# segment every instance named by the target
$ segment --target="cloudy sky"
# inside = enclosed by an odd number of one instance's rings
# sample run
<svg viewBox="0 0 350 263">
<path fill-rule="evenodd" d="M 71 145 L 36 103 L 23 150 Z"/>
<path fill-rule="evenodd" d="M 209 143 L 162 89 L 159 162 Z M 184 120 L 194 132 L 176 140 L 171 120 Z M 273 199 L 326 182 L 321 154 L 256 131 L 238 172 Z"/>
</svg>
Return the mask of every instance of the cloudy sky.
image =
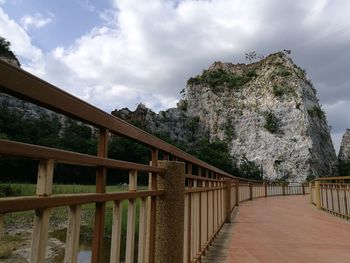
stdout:
<svg viewBox="0 0 350 263">
<path fill-rule="evenodd" d="M 0 35 L 12 42 L 12 49 L 19 58 L 24 69 L 109 112 L 114 109 L 124 107 L 135 108 L 137 103 L 142 102 L 156 111 L 174 106 L 179 98 L 179 92 L 183 89 L 188 78 L 199 73 L 213 62 L 218 60 L 235 63 L 244 62 L 244 54 L 253 50 L 265 55 L 284 49 L 292 49 L 292 59 L 300 66 L 306 69 L 318 92 L 320 102 L 325 110 L 332 129 L 332 136 L 337 150 L 344 130 L 350 126 L 350 0 L 219 0 L 206 1 L 174 0 L 40 0 L 0 0 Z"/>
</svg>

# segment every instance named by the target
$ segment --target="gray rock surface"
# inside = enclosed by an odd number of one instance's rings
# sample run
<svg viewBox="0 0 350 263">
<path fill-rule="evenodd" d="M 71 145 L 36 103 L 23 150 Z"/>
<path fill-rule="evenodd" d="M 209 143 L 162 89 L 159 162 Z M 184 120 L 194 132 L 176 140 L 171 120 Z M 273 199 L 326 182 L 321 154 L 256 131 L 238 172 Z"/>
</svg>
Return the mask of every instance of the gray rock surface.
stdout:
<svg viewBox="0 0 350 263">
<path fill-rule="evenodd" d="M 340 149 L 338 157 L 339 160 L 345 162 L 350 162 L 350 129 L 347 129 L 342 138 L 341 145 L 340 144 Z"/>
<path fill-rule="evenodd" d="M 279 179 L 283 178 L 293 181 L 303 181 L 308 175 L 322 176 L 335 174 L 337 161 L 326 117 L 320 106 L 311 81 L 306 78 L 305 71 L 300 68 L 286 55 L 280 52 L 269 56 L 261 61 L 248 65 L 216 62 L 201 75 L 190 79 L 184 92 L 183 99 L 179 102 L 177 107 L 157 114 L 142 105 L 134 112 L 124 109 L 112 113 L 129 121 L 135 118 L 141 123 L 141 127 L 152 132 L 166 134 L 173 139 L 185 143 L 191 143 L 191 136 L 198 136 L 207 135 L 212 140 L 220 140 L 228 143 L 231 155 L 239 161 L 244 155 L 249 160 L 254 162 L 262 168 L 264 177 L 271 179 Z"/>
</svg>

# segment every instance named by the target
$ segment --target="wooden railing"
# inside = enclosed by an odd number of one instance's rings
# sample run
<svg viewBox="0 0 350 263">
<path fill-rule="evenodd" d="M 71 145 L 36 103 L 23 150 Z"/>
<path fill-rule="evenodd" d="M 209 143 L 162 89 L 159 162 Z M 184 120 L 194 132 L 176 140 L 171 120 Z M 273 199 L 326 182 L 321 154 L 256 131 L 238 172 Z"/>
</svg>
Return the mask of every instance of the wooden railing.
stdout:
<svg viewBox="0 0 350 263">
<path fill-rule="evenodd" d="M 341 177 L 332 177 L 320 178 L 315 180 L 310 183 L 311 194 L 310 195 L 310 202 L 318 208 L 337 216 L 344 218 L 348 220 L 350 219 L 350 176 L 345 176 Z"/>
<path fill-rule="evenodd" d="M 301 184 L 283 183 L 269 183 L 244 179 L 233 176 L 186 153 L 172 145 L 88 104 L 81 100 L 22 70 L 0 61 L 0 90 L 4 92 L 93 126 L 99 130 L 97 156 L 5 140 L 0 140 L 0 155 L 33 159 L 39 161 L 37 180 L 36 196 L 0 198 L 0 221 L 6 213 L 31 210 L 35 211 L 32 240 L 31 262 L 39 263 L 44 262 L 48 237 L 48 226 L 52 207 L 67 207 L 69 211 L 64 262 L 77 262 L 82 204 L 95 204 L 91 262 L 102 262 L 103 244 L 106 203 L 113 201 L 112 239 L 110 249 L 110 262 L 119 262 L 120 258 L 122 214 L 121 201 L 128 201 L 126 239 L 125 262 L 190 262 L 199 262 L 224 223 L 230 221 L 231 213 L 240 202 L 259 197 L 308 193 L 308 187 Z M 56 163 L 65 163 L 96 168 L 96 188 L 94 193 L 56 195 L 52 194 L 54 168 Z M 107 157 L 108 143 L 111 134 L 116 134 L 136 141 L 149 147 L 151 156 L 151 164 L 147 165 L 111 159 Z M 129 171 L 128 191 L 106 193 L 106 169 Z M 148 190 L 137 190 L 137 178 L 142 173 L 147 173 L 149 177 Z M 138 214 L 138 251 L 135 256 L 135 215 Z M 137 214 L 135 206 L 136 199 L 141 203 Z M 159 160 L 159 156 L 163 156 L 163 160 Z"/>
<path fill-rule="evenodd" d="M 309 184 L 298 183 L 264 182 L 251 180 L 250 181 L 239 179 L 231 179 L 208 178 L 199 171 L 197 176 L 186 174 L 187 181 L 185 207 L 184 262 L 199 262 L 225 222 L 230 222 L 232 211 L 239 206 L 239 203 L 261 197 L 277 196 L 284 195 L 309 194 Z"/>
</svg>

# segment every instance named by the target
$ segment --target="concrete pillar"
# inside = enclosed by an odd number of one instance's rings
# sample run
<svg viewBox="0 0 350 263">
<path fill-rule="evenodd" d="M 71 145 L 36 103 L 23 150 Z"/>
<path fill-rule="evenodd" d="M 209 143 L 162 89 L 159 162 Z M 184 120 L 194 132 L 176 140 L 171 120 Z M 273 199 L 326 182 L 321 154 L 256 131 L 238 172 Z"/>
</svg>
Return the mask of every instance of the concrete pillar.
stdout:
<svg viewBox="0 0 350 263">
<path fill-rule="evenodd" d="M 226 217 L 226 223 L 231 223 L 231 179 L 225 179 L 225 196 L 226 212 L 225 211 Z"/>
<path fill-rule="evenodd" d="M 316 180 L 318 181 L 315 181 L 315 190 L 316 196 L 315 201 L 317 209 L 321 209 L 321 205 L 320 190 L 321 192 L 320 185 L 320 181 Z"/>
<path fill-rule="evenodd" d="M 312 182 L 310 182 L 309 185 L 310 200 L 310 203 L 313 204 L 313 195 L 312 192 L 313 194 L 312 189 Z"/>
<path fill-rule="evenodd" d="M 253 183 L 249 183 L 250 195 L 250 200 L 253 200 Z"/>
<path fill-rule="evenodd" d="M 239 181 L 238 179 L 235 183 L 235 206 L 237 206 L 238 208 L 239 204 Z"/>
<path fill-rule="evenodd" d="M 155 262 L 162 263 L 172 262 L 173 263 L 183 263 L 184 235 L 184 216 L 185 194 L 185 164 L 181 162 L 163 161 L 158 161 L 158 167 L 167 169 L 165 173 L 158 177 L 157 189 L 161 190 L 165 190 L 165 194 L 159 197 L 157 201 L 156 218 L 155 256 Z"/>
<path fill-rule="evenodd" d="M 263 183 L 264 187 L 264 194 L 265 192 L 264 196 L 267 197 L 268 196 L 267 187 L 267 183 L 265 182 Z"/>
<path fill-rule="evenodd" d="M 305 195 L 305 187 L 304 183 L 301 184 L 302 188 L 302 194 Z"/>
</svg>

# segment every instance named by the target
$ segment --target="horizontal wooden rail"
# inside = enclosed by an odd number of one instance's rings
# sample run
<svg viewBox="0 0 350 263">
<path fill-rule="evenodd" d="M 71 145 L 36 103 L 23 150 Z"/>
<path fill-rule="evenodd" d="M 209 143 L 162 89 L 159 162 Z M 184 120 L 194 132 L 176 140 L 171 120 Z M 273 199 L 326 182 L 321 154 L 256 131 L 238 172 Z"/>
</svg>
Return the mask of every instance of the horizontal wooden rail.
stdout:
<svg viewBox="0 0 350 263">
<path fill-rule="evenodd" d="M 186 179 L 190 179 L 203 181 L 218 182 L 222 181 L 221 179 L 217 179 L 209 178 L 201 176 L 195 175 L 187 175 L 186 173 L 185 177 Z"/>
<path fill-rule="evenodd" d="M 340 180 L 350 180 L 350 176 L 338 176 L 336 177 L 321 177 L 314 180 L 311 182 L 320 181 L 325 181 Z"/>
<path fill-rule="evenodd" d="M 164 169 L 152 166 L 145 165 L 129 162 L 99 157 L 68 151 L 62 150 L 46 147 L 4 140 L 0 139 L 0 155 L 7 156 L 13 156 L 24 157 L 34 159 L 53 159 L 57 162 L 62 163 L 80 165 L 84 166 L 103 167 L 124 170 L 134 170 L 147 172 L 164 173 Z"/>
<path fill-rule="evenodd" d="M 24 197 L 2 198 L 0 200 L 0 213 L 5 213 L 22 211 L 42 209 L 49 208 L 65 206 L 78 205 L 92 203 L 126 200 L 134 199 L 143 197 L 154 196 L 159 196 L 164 194 L 164 191 L 160 190 L 155 191 L 147 191 L 127 192 L 109 193 L 97 194 L 93 193 L 81 194 L 53 195 L 49 197 L 44 197 L 32 196 Z"/>
</svg>

